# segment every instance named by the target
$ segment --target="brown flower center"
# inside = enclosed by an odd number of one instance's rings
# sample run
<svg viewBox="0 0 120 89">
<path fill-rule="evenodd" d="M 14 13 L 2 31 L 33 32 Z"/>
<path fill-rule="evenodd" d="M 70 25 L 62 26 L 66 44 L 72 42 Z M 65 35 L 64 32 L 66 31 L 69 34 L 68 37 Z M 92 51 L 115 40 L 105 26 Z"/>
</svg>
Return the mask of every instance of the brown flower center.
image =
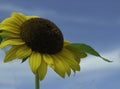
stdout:
<svg viewBox="0 0 120 89">
<path fill-rule="evenodd" d="M 56 25 L 50 21 L 46 19 L 40 18 L 33 18 L 31 19 L 26 21 L 22 24 L 20 28 L 21 30 L 21 38 L 25 41 L 27 46 L 28 46 L 34 51 L 36 51 L 42 53 L 54 54 L 62 50 L 63 46 L 63 37 L 62 33 Z"/>
</svg>

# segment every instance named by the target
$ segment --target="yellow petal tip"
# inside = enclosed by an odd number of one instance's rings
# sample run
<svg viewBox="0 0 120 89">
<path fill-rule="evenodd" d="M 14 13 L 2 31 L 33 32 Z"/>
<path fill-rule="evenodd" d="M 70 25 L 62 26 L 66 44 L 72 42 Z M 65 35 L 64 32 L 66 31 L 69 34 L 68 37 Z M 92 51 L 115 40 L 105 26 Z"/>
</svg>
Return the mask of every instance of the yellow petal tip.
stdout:
<svg viewBox="0 0 120 89">
<path fill-rule="evenodd" d="M 4 63 L 7 63 L 9 61 L 5 60 L 4 59 Z"/>
</svg>

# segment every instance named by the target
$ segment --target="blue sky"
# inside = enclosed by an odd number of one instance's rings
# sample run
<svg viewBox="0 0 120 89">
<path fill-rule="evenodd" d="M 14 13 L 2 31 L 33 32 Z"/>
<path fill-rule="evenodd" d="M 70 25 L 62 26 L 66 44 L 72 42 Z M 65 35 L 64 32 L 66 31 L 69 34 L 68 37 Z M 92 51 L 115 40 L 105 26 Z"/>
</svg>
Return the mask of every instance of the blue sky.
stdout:
<svg viewBox="0 0 120 89">
<path fill-rule="evenodd" d="M 118 0 L 28 0 L 10 0 L 0 0 L 0 21 L 1 21 L 7 17 L 9 17 L 12 12 L 21 12 L 27 15 L 37 15 L 41 17 L 50 19 L 52 21 L 57 24 L 58 27 L 60 28 L 64 35 L 64 38 L 71 41 L 72 42 L 78 42 L 85 43 L 91 46 L 97 50 L 101 55 L 114 61 L 113 63 L 107 63 L 103 61 L 99 58 L 91 56 L 89 56 L 81 61 L 80 66 L 81 64 L 81 71 L 76 73 L 76 75 L 72 74 L 71 77 L 67 77 L 63 79 L 57 75 L 54 71 L 49 68 L 49 70 L 46 77 L 41 83 L 41 89 L 49 89 L 47 88 L 54 89 L 107 89 L 119 89 L 120 87 L 120 76 L 119 78 L 120 72 L 120 40 L 119 42 L 120 34 L 120 10 L 119 12 L 120 5 L 120 1 Z M 0 51 L 0 89 L 34 89 L 34 76 L 30 70 L 28 62 L 26 62 L 22 64 L 18 61 L 14 61 L 10 63 L 5 64 L 2 62 L 4 57 L 4 51 Z"/>
</svg>

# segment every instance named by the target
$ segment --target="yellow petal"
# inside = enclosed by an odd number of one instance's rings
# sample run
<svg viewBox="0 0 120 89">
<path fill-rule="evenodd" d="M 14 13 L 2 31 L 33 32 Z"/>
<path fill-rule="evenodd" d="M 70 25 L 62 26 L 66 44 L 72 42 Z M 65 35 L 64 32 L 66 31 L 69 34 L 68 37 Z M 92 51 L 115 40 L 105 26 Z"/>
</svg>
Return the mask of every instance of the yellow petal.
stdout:
<svg viewBox="0 0 120 89">
<path fill-rule="evenodd" d="M 12 25 L 13 23 L 13 26 L 19 27 L 20 30 L 20 26 L 27 20 L 25 18 L 24 21 L 21 21 L 20 18 L 16 17 L 12 17 L 11 19 L 13 20 Z M 22 19 L 22 18 L 21 17 L 21 19 Z"/>
<path fill-rule="evenodd" d="M 5 25 L 8 24 L 12 24 L 12 22 L 13 22 L 11 18 L 7 18 L 1 22 L 0 27 L 2 27 L 5 23 Z"/>
<path fill-rule="evenodd" d="M 13 17 L 19 20 L 19 23 L 22 23 L 26 21 L 27 20 L 24 14 L 20 13 L 14 12 L 12 13 L 12 17 Z"/>
<path fill-rule="evenodd" d="M 27 21 L 28 20 L 34 18 L 39 18 L 39 16 L 26 16 Z"/>
<path fill-rule="evenodd" d="M 64 46 L 68 45 L 69 44 L 71 43 L 67 40 L 64 40 Z"/>
<path fill-rule="evenodd" d="M 14 27 L 5 26 L 1 26 L 3 27 L 0 27 L 0 30 L 2 30 L 14 33 L 19 34 L 20 34 L 20 30 Z"/>
<path fill-rule="evenodd" d="M 32 50 L 28 47 L 25 45 L 21 45 L 19 49 L 17 50 L 15 54 L 17 58 L 22 59 L 27 57 L 30 56 L 31 52 L 32 54 Z"/>
<path fill-rule="evenodd" d="M 71 72 L 71 69 L 67 62 L 66 62 L 64 58 L 61 58 L 62 63 L 64 64 L 65 70 L 66 71 L 68 76 L 70 76 Z"/>
<path fill-rule="evenodd" d="M 78 63 L 73 59 L 68 58 L 70 59 L 65 58 L 67 59 L 65 60 L 75 73 L 75 71 L 80 71 L 80 67 Z"/>
<path fill-rule="evenodd" d="M 1 26 L 0 27 L 5 26 L 13 27 L 16 28 L 20 28 L 20 27 L 22 23 L 23 22 L 18 21 L 20 20 L 14 17 L 9 17 L 11 18 L 8 18 L 2 21 Z"/>
<path fill-rule="evenodd" d="M 13 17 L 9 17 L 11 18 L 8 18 L 4 20 L 3 20 L 1 24 L 3 24 L 0 26 L 2 26 L 6 25 L 7 27 L 7 25 L 13 27 L 18 27 L 23 23 L 20 23 L 20 21 Z"/>
<path fill-rule="evenodd" d="M 41 54 L 37 52 L 33 52 L 30 57 L 29 62 L 30 67 L 33 73 L 36 73 L 39 66 L 40 66 L 42 58 L 41 60 Z"/>
<path fill-rule="evenodd" d="M 55 65 L 54 71 L 58 74 L 63 78 L 65 77 L 65 72 L 66 72 L 63 62 L 62 62 L 60 57 L 56 55 L 51 56 L 53 57 L 54 61 L 54 67 Z"/>
<path fill-rule="evenodd" d="M 74 48 L 68 46 L 64 47 L 71 52 L 74 56 L 74 57 L 77 62 L 80 62 L 80 59 L 86 57 L 87 55 L 85 53 L 81 52 Z"/>
<path fill-rule="evenodd" d="M 61 55 L 64 59 L 66 62 L 67 64 L 68 62 L 68 64 L 72 69 L 75 73 L 76 69 L 78 71 L 80 71 L 80 67 L 79 64 L 75 59 L 73 54 L 68 50 L 64 48 L 59 55 Z"/>
<path fill-rule="evenodd" d="M 0 36 L 3 36 L 11 38 L 20 38 L 20 35 L 18 34 L 13 33 L 4 31 L 0 33 Z"/>
<path fill-rule="evenodd" d="M 4 62 L 8 62 L 14 60 L 16 58 L 15 54 L 18 49 L 19 51 L 20 46 L 15 46 L 13 47 L 7 51 L 5 57 Z"/>
<path fill-rule="evenodd" d="M 54 62 L 51 56 L 47 54 L 43 54 L 43 58 L 46 63 L 51 67 L 54 69 Z"/>
<path fill-rule="evenodd" d="M 1 22 L 1 24 L 8 23 L 11 21 L 11 18 L 7 18 Z"/>
<path fill-rule="evenodd" d="M 4 48 L 5 46 L 12 45 L 21 45 L 26 43 L 20 39 L 9 39 L 4 41 L 0 44 L 0 48 Z"/>
<path fill-rule="evenodd" d="M 38 69 L 38 73 L 40 81 L 41 80 L 43 80 L 47 72 L 47 64 L 43 61 L 45 60 L 41 60 L 41 64 Z"/>
</svg>

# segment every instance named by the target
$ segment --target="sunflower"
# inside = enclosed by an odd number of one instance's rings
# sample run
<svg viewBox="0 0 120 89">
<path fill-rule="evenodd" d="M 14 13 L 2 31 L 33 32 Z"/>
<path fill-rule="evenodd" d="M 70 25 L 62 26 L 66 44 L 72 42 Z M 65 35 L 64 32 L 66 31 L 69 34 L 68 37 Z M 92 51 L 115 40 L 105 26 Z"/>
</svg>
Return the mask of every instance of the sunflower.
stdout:
<svg viewBox="0 0 120 89">
<path fill-rule="evenodd" d="M 64 38 L 62 33 L 60 30 L 54 23 L 47 19 L 38 17 L 39 16 L 25 16 L 24 14 L 15 12 L 13 13 L 12 13 L 11 17 L 7 18 L 1 22 L 0 27 L 0 35 L 3 39 L 0 45 L 0 48 L 3 48 L 7 46 L 11 46 L 11 47 L 6 53 L 4 60 L 4 62 L 9 62 L 13 60 L 19 59 L 23 62 L 27 59 L 29 59 L 29 64 L 31 69 L 34 74 L 38 73 L 40 81 L 41 80 L 43 80 L 47 72 L 47 70 L 48 66 L 52 68 L 55 72 L 63 78 L 65 78 L 66 75 L 70 76 L 72 70 L 75 74 L 76 71 L 80 71 L 80 67 L 79 62 L 80 64 L 80 59 L 86 57 L 86 54 L 87 53 L 78 51 L 77 49 L 69 45 L 71 44 L 68 40 L 64 40 Z"/>
</svg>

